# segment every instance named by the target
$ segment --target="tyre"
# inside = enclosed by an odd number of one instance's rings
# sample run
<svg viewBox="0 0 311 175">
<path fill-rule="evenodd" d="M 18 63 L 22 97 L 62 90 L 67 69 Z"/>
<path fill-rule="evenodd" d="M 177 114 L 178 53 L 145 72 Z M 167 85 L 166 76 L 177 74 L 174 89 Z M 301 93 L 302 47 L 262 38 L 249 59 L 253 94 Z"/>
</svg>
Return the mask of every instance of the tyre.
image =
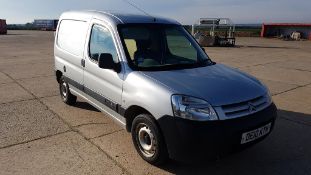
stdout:
<svg viewBox="0 0 311 175">
<path fill-rule="evenodd" d="M 168 159 L 168 154 L 166 145 L 164 141 L 164 139 L 153 117 L 147 114 L 143 114 L 139 115 L 133 120 L 132 125 L 131 133 L 133 142 L 136 149 L 139 154 L 143 159 L 151 164 L 155 165 L 159 165 L 165 163 Z"/>
<path fill-rule="evenodd" d="M 61 77 L 59 83 L 59 88 L 61 97 L 64 103 L 65 103 L 69 105 L 74 105 L 76 103 L 77 97 L 72 94 L 71 93 L 69 89 L 68 83 L 64 80 L 64 77 Z"/>
</svg>

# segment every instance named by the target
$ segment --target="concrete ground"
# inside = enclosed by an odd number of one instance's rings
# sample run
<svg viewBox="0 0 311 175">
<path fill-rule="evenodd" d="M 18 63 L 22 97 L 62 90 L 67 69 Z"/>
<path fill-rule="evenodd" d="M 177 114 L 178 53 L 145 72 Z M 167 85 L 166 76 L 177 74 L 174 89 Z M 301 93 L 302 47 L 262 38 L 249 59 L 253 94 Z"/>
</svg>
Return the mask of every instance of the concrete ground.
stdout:
<svg viewBox="0 0 311 175">
<path fill-rule="evenodd" d="M 299 175 L 311 173 L 311 41 L 284 41 L 273 39 L 251 38 L 237 38 L 238 47 L 232 48 L 206 48 L 206 52 L 217 62 L 229 65 L 250 73 L 267 84 L 279 109 L 279 116 L 277 120 L 275 129 L 271 135 L 262 142 L 244 151 L 213 162 L 198 164 L 184 164 L 172 161 L 165 166 L 157 167 L 148 164 L 139 157 L 132 144 L 130 134 L 123 130 L 105 115 L 78 98 L 77 106 L 71 107 L 63 104 L 58 94 L 58 86 L 55 80 L 53 69 L 53 33 L 41 31 L 9 31 L 9 35 L 0 36 L 0 175 L 11 174 L 294 174 Z"/>
</svg>

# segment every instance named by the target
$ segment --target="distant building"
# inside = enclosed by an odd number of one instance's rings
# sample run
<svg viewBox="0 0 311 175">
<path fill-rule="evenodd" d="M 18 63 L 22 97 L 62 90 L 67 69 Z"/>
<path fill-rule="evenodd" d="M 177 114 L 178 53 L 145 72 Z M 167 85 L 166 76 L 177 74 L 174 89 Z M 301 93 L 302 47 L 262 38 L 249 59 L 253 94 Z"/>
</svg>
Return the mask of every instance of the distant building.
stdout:
<svg viewBox="0 0 311 175">
<path fill-rule="evenodd" d="M 0 19 L 0 34 L 7 34 L 7 27 L 6 20 L 2 19 Z"/>
<path fill-rule="evenodd" d="M 298 32 L 301 34 L 301 38 L 311 40 L 311 24 L 297 23 L 272 23 L 268 24 L 263 24 L 262 27 L 261 33 L 261 37 L 276 37 L 285 36 L 285 37 L 290 35 L 294 32 Z"/>
<path fill-rule="evenodd" d="M 35 28 L 42 30 L 56 30 L 58 22 L 58 20 L 52 19 L 36 19 L 33 24 Z"/>
</svg>

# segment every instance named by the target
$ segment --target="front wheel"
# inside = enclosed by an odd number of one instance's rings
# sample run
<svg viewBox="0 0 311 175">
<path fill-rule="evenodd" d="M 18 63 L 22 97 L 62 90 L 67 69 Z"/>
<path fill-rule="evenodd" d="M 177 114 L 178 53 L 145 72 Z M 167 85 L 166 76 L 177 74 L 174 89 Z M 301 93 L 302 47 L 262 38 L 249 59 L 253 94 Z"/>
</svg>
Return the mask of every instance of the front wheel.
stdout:
<svg viewBox="0 0 311 175">
<path fill-rule="evenodd" d="M 131 132 L 132 134 L 132 139 L 135 147 L 141 157 L 148 162 L 152 164 L 157 165 L 165 163 L 168 159 L 168 154 L 165 142 L 164 141 L 163 137 L 156 123 L 152 117 L 152 116 L 145 114 L 140 114 L 142 115 L 138 115 L 134 120 L 133 119 Z"/>
</svg>

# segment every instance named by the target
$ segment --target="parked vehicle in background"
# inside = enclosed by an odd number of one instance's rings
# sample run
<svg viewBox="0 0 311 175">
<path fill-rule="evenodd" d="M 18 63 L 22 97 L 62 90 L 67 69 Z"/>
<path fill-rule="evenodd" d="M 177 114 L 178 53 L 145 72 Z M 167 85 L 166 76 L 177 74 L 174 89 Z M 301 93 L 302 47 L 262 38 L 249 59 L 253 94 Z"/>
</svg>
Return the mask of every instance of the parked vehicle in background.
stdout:
<svg viewBox="0 0 311 175">
<path fill-rule="evenodd" d="M 2 19 L 0 19 L 0 34 L 7 34 L 7 27 L 6 20 Z"/>
<path fill-rule="evenodd" d="M 114 120 L 131 133 L 134 145 L 140 156 L 149 163 L 158 164 L 165 162 L 169 158 L 182 161 L 197 160 L 204 160 L 247 147 L 263 139 L 272 131 L 276 117 L 276 107 L 272 100 L 268 89 L 257 79 L 240 71 L 212 61 L 195 40 L 181 24 L 173 20 L 149 16 L 124 14 L 91 11 L 84 11 L 80 12 L 67 12 L 62 15 L 56 32 L 54 50 L 56 78 L 59 84 L 61 98 L 67 105 L 74 105 L 79 95 L 96 108 L 110 115 Z"/>
<path fill-rule="evenodd" d="M 261 33 L 261 37 L 268 37 L 268 38 L 272 37 L 274 38 L 275 37 L 280 38 L 286 40 L 298 40 L 298 38 L 301 39 L 306 40 L 304 39 L 311 40 L 311 23 L 263 23 L 262 26 Z M 294 32 L 296 36 L 291 37 Z M 299 36 L 299 37 L 297 36 L 298 34 Z"/>
<path fill-rule="evenodd" d="M 40 30 L 44 30 L 55 31 L 57 27 L 58 21 L 59 20 L 51 19 L 38 19 L 34 20 L 34 24 L 33 22 L 34 27 Z"/>
</svg>

